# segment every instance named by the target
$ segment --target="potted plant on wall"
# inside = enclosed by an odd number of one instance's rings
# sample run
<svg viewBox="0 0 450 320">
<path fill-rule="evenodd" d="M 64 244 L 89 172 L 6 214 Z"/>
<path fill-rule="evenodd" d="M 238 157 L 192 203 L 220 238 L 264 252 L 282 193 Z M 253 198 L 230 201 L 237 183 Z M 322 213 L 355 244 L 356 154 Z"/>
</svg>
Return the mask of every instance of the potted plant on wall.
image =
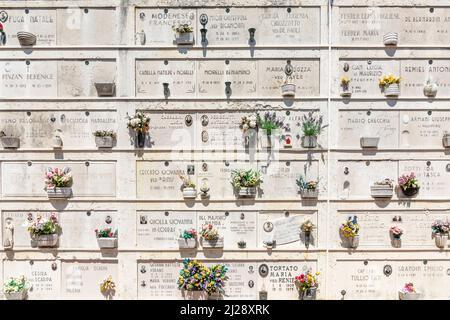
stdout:
<svg viewBox="0 0 450 320">
<path fill-rule="evenodd" d="M 2 144 L 5 149 L 16 149 L 20 147 L 20 138 L 13 135 L 14 134 L 9 134 L 7 135 L 4 131 L 0 131 L 0 137 Z"/>
<path fill-rule="evenodd" d="M 315 111 L 311 111 L 304 115 L 301 120 L 302 122 L 298 124 L 301 128 L 302 134 L 301 140 L 301 144 L 303 148 L 317 148 L 317 139 L 319 135 L 320 135 L 322 131 L 327 125 L 323 125 L 323 115 L 316 116 Z"/>
<path fill-rule="evenodd" d="M 382 88 L 386 97 L 398 97 L 400 93 L 400 89 L 399 85 L 400 81 L 400 78 L 392 75 L 388 75 L 390 76 L 385 76 L 379 80 L 379 84 Z"/>
<path fill-rule="evenodd" d="M 178 26 L 173 26 L 172 28 L 173 30 L 176 34 L 176 44 L 184 44 L 182 45 L 190 44 L 194 44 L 194 40 L 193 27 L 187 24 L 181 24 Z"/>
<path fill-rule="evenodd" d="M 181 175 L 179 176 L 183 183 L 182 184 L 181 189 L 183 194 L 183 198 L 186 199 L 195 199 L 197 195 L 196 185 L 189 178 Z"/>
<path fill-rule="evenodd" d="M 108 278 L 107 278 L 100 283 L 100 291 L 105 297 L 105 298 L 109 300 L 112 299 L 115 294 L 115 288 L 116 286 L 114 281 L 113 280 L 111 275 L 109 275 Z"/>
<path fill-rule="evenodd" d="M 304 176 L 300 176 L 296 181 L 297 186 L 300 188 L 300 192 L 302 197 L 307 199 L 312 198 L 317 198 L 319 193 L 318 186 L 318 181 L 313 180 L 307 181 L 302 177 Z"/>
<path fill-rule="evenodd" d="M 37 216 L 36 220 L 29 220 L 27 229 L 30 233 L 32 240 L 35 241 L 38 247 L 54 247 L 58 244 L 59 232 L 62 231 L 55 213 L 51 213 L 50 218 L 44 218 L 40 215 Z"/>
<path fill-rule="evenodd" d="M 450 147 L 450 132 L 449 134 L 446 130 L 443 135 L 442 142 L 443 142 L 443 146 L 446 148 Z"/>
<path fill-rule="evenodd" d="M 4 283 L 3 290 L 6 299 L 11 300 L 25 300 L 27 296 L 27 294 L 29 287 L 28 283 L 25 277 L 23 275 L 17 278 L 11 277 L 8 281 Z"/>
<path fill-rule="evenodd" d="M 420 294 L 414 287 L 413 283 L 406 283 L 404 287 L 399 291 L 399 299 L 402 300 L 417 300 L 420 298 Z"/>
<path fill-rule="evenodd" d="M 116 133 L 114 131 L 110 130 L 96 130 L 93 134 L 95 137 L 95 142 L 97 147 L 100 148 L 112 148 L 114 144 L 114 141 L 116 137 Z"/>
<path fill-rule="evenodd" d="M 118 235 L 118 231 L 112 232 L 112 228 L 105 228 L 101 229 L 95 229 L 95 232 L 98 244 L 100 249 L 107 248 L 116 248 L 117 246 Z"/>
<path fill-rule="evenodd" d="M 210 273 L 209 269 L 200 262 L 196 260 L 184 259 L 183 262 L 183 266 L 180 272 L 177 283 L 178 285 L 178 289 L 182 291 L 182 294 L 185 299 L 194 300 L 206 300 L 208 296 L 206 290 L 207 281 Z"/>
<path fill-rule="evenodd" d="M 299 300 L 316 300 L 316 296 L 317 290 L 319 284 L 318 279 L 320 272 L 312 273 L 311 269 L 295 277 L 294 283 L 296 287 L 299 294 Z"/>
<path fill-rule="evenodd" d="M 401 237 L 404 231 L 400 226 L 397 225 L 390 227 L 389 231 L 392 238 L 391 237 L 392 246 L 396 248 L 400 248 L 401 246 Z"/>
<path fill-rule="evenodd" d="M 187 229 L 182 232 L 180 232 L 178 240 L 179 248 L 182 249 L 192 249 L 197 247 L 197 232 L 195 229 L 191 228 L 192 229 Z"/>
<path fill-rule="evenodd" d="M 256 137 L 258 128 L 257 123 L 257 117 L 256 113 L 251 115 L 242 117 L 241 122 L 239 126 L 242 131 L 244 137 L 244 141 L 246 146 L 253 145 Z"/>
<path fill-rule="evenodd" d="M 352 248 L 357 248 L 359 244 L 359 234 L 360 228 L 358 223 L 357 222 L 357 215 L 352 218 L 350 215 L 347 220 L 341 224 L 340 231 L 342 236 L 344 237 L 347 247 Z"/>
<path fill-rule="evenodd" d="M 390 198 L 393 196 L 393 192 L 394 182 L 392 179 L 386 178 L 384 180 L 378 181 L 373 184 L 370 188 L 371 192 L 371 196 L 374 198 Z"/>
<path fill-rule="evenodd" d="M 304 239 L 305 247 L 308 249 L 311 242 L 311 235 L 313 230 L 315 226 L 310 219 L 308 219 L 301 224 L 300 229 L 304 236 Z"/>
<path fill-rule="evenodd" d="M 251 169 L 247 170 L 243 169 L 236 169 L 231 172 L 231 183 L 237 192 L 239 197 L 256 197 L 257 189 L 263 181 L 261 175 L 260 171 Z"/>
<path fill-rule="evenodd" d="M 405 196 L 410 197 L 414 196 L 415 195 L 419 192 L 420 187 L 418 183 L 418 181 L 414 173 L 412 172 L 408 175 L 409 174 L 404 174 L 398 178 L 398 183 L 399 187 Z"/>
<path fill-rule="evenodd" d="M 434 237 L 436 246 L 439 248 L 443 248 L 445 247 L 447 242 L 450 225 L 447 219 L 445 221 L 441 220 L 438 219 L 433 222 L 431 227 L 432 231 L 432 236 Z"/>
<path fill-rule="evenodd" d="M 206 285 L 206 291 L 208 295 L 208 300 L 221 300 L 223 295 L 225 294 L 224 286 L 226 281 L 228 280 L 228 276 L 225 274 L 228 272 L 228 268 L 223 264 L 219 264 L 213 265 L 209 268 L 209 274 L 207 278 Z"/>
<path fill-rule="evenodd" d="M 275 144 L 275 140 L 273 136 L 279 134 L 282 129 L 289 131 L 289 126 L 284 124 L 284 122 L 282 118 L 277 117 L 276 112 L 265 112 L 262 118 L 258 112 L 257 115 L 257 125 L 258 129 L 262 129 L 264 133 L 261 137 L 261 147 L 264 148 L 269 148 L 267 149 L 273 148 Z"/>
<path fill-rule="evenodd" d="M 67 198 L 71 197 L 72 193 L 72 189 L 71 188 L 73 181 L 71 169 L 65 166 L 63 169 L 58 168 L 54 168 L 48 167 L 45 176 L 45 181 L 47 194 L 49 198 Z"/>
<path fill-rule="evenodd" d="M 390 33 L 386 33 L 383 37 L 383 41 L 384 45 L 397 45 L 398 41 L 398 33 L 394 32 L 388 32 Z"/>
<path fill-rule="evenodd" d="M 133 116 L 127 116 L 128 122 L 126 127 L 134 131 L 137 137 L 137 146 L 142 149 L 145 145 L 145 138 L 148 131 L 149 130 L 150 118 L 147 116 L 142 112 L 138 112 Z"/>
<path fill-rule="evenodd" d="M 200 239 L 202 247 L 205 248 L 223 248 L 224 244 L 224 240 L 222 236 L 220 236 L 218 231 L 210 222 L 209 224 L 203 225 L 202 224 L 202 228 L 200 232 L 201 239 Z"/>
<path fill-rule="evenodd" d="M 351 97 L 351 92 L 349 88 L 350 80 L 347 76 L 342 76 L 340 79 L 340 86 L 341 88 L 340 95 L 345 98 Z"/>
</svg>

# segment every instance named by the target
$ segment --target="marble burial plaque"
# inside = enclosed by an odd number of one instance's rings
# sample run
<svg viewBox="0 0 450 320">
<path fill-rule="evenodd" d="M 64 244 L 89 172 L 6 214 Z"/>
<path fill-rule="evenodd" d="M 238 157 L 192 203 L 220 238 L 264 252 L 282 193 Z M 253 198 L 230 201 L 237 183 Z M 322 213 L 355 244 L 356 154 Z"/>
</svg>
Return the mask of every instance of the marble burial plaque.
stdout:
<svg viewBox="0 0 450 320">
<path fill-rule="evenodd" d="M 208 46 L 221 45 L 236 45 L 249 46 L 249 28 L 256 28 L 255 37 L 256 43 L 260 44 L 262 37 L 260 39 L 260 24 L 258 16 L 255 12 L 262 13 L 258 8 L 212 8 L 210 9 L 202 9 L 198 11 L 199 18 L 203 14 L 207 15 L 208 19 L 208 23 L 206 24 L 207 34 L 206 34 Z"/>
<path fill-rule="evenodd" d="M 426 264 L 421 260 L 413 260 L 397 261 L 387 260 L 379 261 L 369 260 L 367 266 L 360 260 L 338 260 L 332 272 L 341 276 L 331 278 L 332 286 L 336 291 L 330 294 L 336 299 L 342 299 L 341 290 L 345 290 L 345 299 L 353 300 L 364 299 L 399 299 L 398 291 L 402 289 L 406 283 L 412 282 L 417 291 L 421 293 L 420 299 L 449 299 L 450 295 L 446 289 L 450 284 L 450 269 L 447 261 L 441 260 L 427 260 Z M 390 273 L 384 274 L 387 269 Z"/>
<path fill-rule="evenodd" d="M 435 59 L 433 60 L 401 60 L 401 85 L 402 95 L 423 97 L 424 93 L 423 90 L 428 81 L 438 84 L 438 96 L 450 96 L 450 61 L 442 59 Z"/>
<path fill-rule="evenodd" d="M 138 266 L 138 299 L 171 300 L 179 300 L 183 298 L 181 292 L 178 288 L 177 281 L 182 266 L 182 262 L 170 262 L 152 261 L 148 262 L 138 261 L 137 268 Z"/>
<path fill-rule="evenodd" d="M 195 61 L 185 60 L 175 60 L 167 61 L 167 65 L 164 60 L 136 60 L 136 96 L 143 97 L 166 98 L 163 83 L 168 83 L 169 93 L 167 97 L 176 98 L 190 98 L 195 97 L 196 86 Z"/>
<path fill-rule="evenodd" d="M 414 172 L 418 180 L 420 187 L 418 197 L 423 198 L 423 197 L 428 198 L 436 197 L 441 198 L 448 198 L 450 192 L 450 188 L 448 181 L 450 174 L 449 166 L 450 162 L 446 161 L 427 161 L 424 160 L 420 161 L 399 161 L 399 175 L 408 174 Z"/>
<path fill-rule="evenodd" d="M 397 77 L 401 77 L 400 72 L 400 61 L 396 60 L 358 60 L 341 60 L 339 67 L 341 71 L 340 77 L 345 76 L 351 80 L 350 85 L 352 92 L 352 97 L 360 97 L 367 98 L 368 96 L 379 97 L 385 97 L 382 89 L 379 85 L 379 80 L 386 75 L 393 75 Z M 347 63 L 349 67 L 349 71 L 345 72 L 344 66 Z M 400 95 L 403 95 L 401 88 L 400 90 Z"/>
<path fill-rule="evenodd" d="M 433 8 L 427 7 L 339 7 L 339 44 L 374 44 L 383 45 L 383 37 L 386 33 L 391 32 L 399 33 L 399 45 L 426 45 L 439 44 L 444 42 L 450 30 L 450 19 L 448 19 L 450 12 L 450 8 L 446 7 Z"/>
<path fill-rule="evenodd" d="M 278 262 L 267 262 L 268 270 L 268 274 L 266 278 L 259 279 L 259 287 L 260 289 L 265 287 L 268 293 L 268 300 L 280 300 L 284 299 L 288 300 L 298 300 L 298 292 L 294 283 L 295 277 L 309 270 L 314 273 L 317 271 L 317 261 L 280 261 Z"/>
<path fill-rule="evenodd" d="M 199 113 L 198 118 L 195 137 L 198 142 L 202 149 L 229 150 L 241 150 L 245 148 L 245 138 L 243 132 L 239 127 L 241 122 L 242 117 L 251 115 L 251 113 L 247 113 L 235 112 L 231 113 L 227 112 L 216 112 L 212 113 Z M 255 144 L 252 145 L 255 149 Z"/>
<path fill-rule="evenodd" d="M 62 296 L 65 299 L 103 299 L 107 298 L 100 292 L 100 284 L 110 276 L 111 276 L 117 287 L 118 275 L 118 265 L 116 262 L 106 261 L 87 262 L 79 261 L 63 261 L 61 265 L 62 271 L 62 278 L 61 282 Z M 115 295 L 111 296 L 114 298 Z"/>
<path fill-rule="evenodd" d="M 151 161 L 136 161 L 137 187 L 137 198 L 156 199 L 183 199 L 181 187 L 182 185 L 182 181 L 179 176 L 183 176 L 187 177 L 188 166 L 194 165 L 194 174 L 189 176 L 192 182 L 196 183 L 196 173 L 199 168 L 193 163 L 189 162 L 183 162 L 169 161 L 165 162 Z"/>
<path fill-rule="evenodd" d="M 256 240 L 257 212 L 251 211 L 198 211 L 198 225 L 197 229 L 201 230 L 202 225 L 206 225 L 210 223 L 214 225 L 214 227 L 218 229 L 220 235 L 224 237 L 224 247 L 234 249 L 238 248 L 237 243 L 242 240 L 246 242 L 246 248 L 256 248 L 257 245 Z"/>
<path fill-rule="evenodd" d="M 280 7 L 278 8 L 262 8 L 258 9 L 258 25 L 256 26 L 257 32 L 257 39 L 258 44 L 268 45 L 273 44 L 291 45 L 320 44 L 320 28 L 321 24 L 320 15 L 320 7 L 298 7 L 288 8 Z M 250 8 L 246 10 L 255 11 Z M 249 13 L 250 16 L 254 13 Z"/>
<path fill-rule="evenodd" d="M 175 33 L 171 28 L 184 24 L 188 24 L 194 28 L 194 38 L 196 43 L 201 42 L 196 37 L 201 33 L 197 32 L 196 17 L 196 10 L 188 9 L 179 9 L 169 8 L 166 13 L 163 8 L 159 9 L 136 8 L 135 13 L 135 29 L 136 35 L 135 37 L 136 45 L 167 46 L 172 46 L 175 42 Z"/>
<path fill-rule="evenodd" d="M 387 160 L 383 161 L 346 161 L 342 160 L 338 162 L 337 173 L 336 171 L 337 179 L 338 195 L 341 199 L 354 198 L 367 198 L 371 196 L 370 186 L 379 181 L 389 178 L 395 181 L 396 183 L 398 175 L 397 169 L 399 164 L 395 161 L 391 161 Z M 362 174 L 364 175 L 364 179 L 362 179 Z"/>
<path fill-rule="evenodd" d="M 150 117 L 150 128 L 149 135 L 151 148 L 177 150 L 190 150 L 194 148 L 196 135 L 195 136 L 196 129 L 198 126 L 197 115 L 194 113 L 180 112 L 175 112 L 154 113 L 148 114 Z"/>
<path fill-rule="evenodd" d="M 396 291 L 402 288 L 396 288 L 395 275 L 386 276 L 383 272 L 383 266 L 389 265 L 394 272 L 395 268 L 395 262 L 391 261 L 371 261 L 365 266 L 362 260 L 349 261 L 340 261 L 338 260 L 335 265 L 330 271 L 339 276 L 331 277 L 332 286 L 329 288 L 335 288 L 333 292 L 327 293 L 337 299 L 355 300 L 359 299 L 363 300 L 368 299 L 395 299 L 399 297 Z M 340 294 L 345 290 L 345 295 Z"/>
<path fill-rule="evenodd" d="M 317 212 L 311 211 L 299 211 L 289 212 L 288 216 L 283 212 L 260 212 L 258 219 L 258 247 L 263 248 L 266 242 L 276 241 L 276 247 L 291 249 L 300 247 L 304 248 L 305 244 L 305 239 L 303 234 L 300 229 L 302 223 L 308 220 L 310 220 L 315 226 L 312 232 L 309 244 L 310 248 L 318 246 L 318 236 L 317 229 L 318 223 L 317 216 Z"/>
<path fill-rule="evenodd" d="M 28 63 L 25 61 L 10 60 L 12 61 L 0 61 L 1 78 L 0 87 L 0 98 L 16 98 L 20 97 L 24 98 L 55 97 L 57 96 L 57 61 L 42 61 L 33 60 Z"/>
<path fill-rule="evenodd" d="M 232 170 L 241 168 L 245 169 L 256 168 L 256 163 L 248 163 L 237 161 L 219 162 L 215 161 L 207 162 L 181 162 L 170 159 L 167 161 L 137 161 L 137 194 L 138 198 L 183 200 L 181 187 L 182 181 L 179 176 L 182 175 L 186 176 L 189 167 L 193 166 L 194 172 L 189 177 L 196 185 L 197 190 L 200 194 L 200 188 L 205 187 L 209 187 L 210 199 L 234 199 L 235 195 L 234 190 L 230 182 L 231 174 Z"/>
<path fill-rule="evenodd" d="M 318 164 L 318 160 L 312 161 L 284 161 L 272 162 L 268 165 L 261 163 L 259 164 L 259 168 L 263 174 L 263 182 L 262 186 L 264 198 L 271 199 L 289 199 L 298 198 L 300 190 L 296 182 L 301 176 L 308 181 L 312 180 L 319 181 L 321 191 L 326 185 L 326 181 L 324 181 L 324 177 L 319 177 Z"/>
<path fill-rule="evenodd" d="M 88 8 L 70 7 L 66 8 L 57 9 L 58 30 L 57 31 L 57 41 L 58 45 L 113 45 L 117 43 L 119 34 L 116 30 L 116 12 L 115 8 Z"/>
<path fill-rule="evenodd" d="M 432 237 L 431 226 L 436 219 L 444 220 L 449 217 L 447 212 L 442 212 L 423 210 L 425 211 L 385 211 L 343 212 L 339 212 L 338 219 L 334 224 L 338 226 L 350 216 L 357 215 L 360 228 L 360 239 L 359 246 L 364 247 L 375 247 L 392 248 L 392 237 L 389 230 L 392 226 L 400 226 L 404 231 L 401 237 L 401 248 L 435 248 L 435 242 Z M 337 228 L 333 235 L 339 248 L 341 240 Z"/>
<path fill-rule="evenodd" d="M 60 236 L 59 246 L 63 248 L 82 248 L 97 249 L 98 245 L 95 232 L 96 229 L 110 228 L 113 233 L 117 230 L 119 226 L 118 215 L 116 211 L 69 211 L 59 212 L 59 220 L 63 229 L 61 238 Z M 123 235 L 126 236 L 126 230 Z"/>
<path fill-rule="evenodd" d="M 79 248 L 97 249 L 98 247 L 95 233 L 95 229 L 112 228 L 113 233 L 117 229 L 118 221 L 117 212 L 91 211 L 64 211 L 60 212 L 55 212 L 62 229 L 59 239 L 59 248 L 68 248 L 72 249 Z M 14 228 L 14 247 L 23 248 L 28 248 L 33 245 L 29 232 L 26 229 L 25 223 L 31 215 L 31 219 L 36 219 L 38 215 L 45 217 L 49 217 L 52 212 L 48 211 L 36 212 L 38 211 L 2 211 L 2 217 L 3 225 L 5 225 L 6 220 L 10 220 Z M 5 233 L 5 229 L 3 229 L 3 236 Z"/>
<path fill-rule="evenodd" d="M 292 75 L 288 77 L 288 82 L 296 85 L 296 96 L 320 96 L 320 61 L 317 59 L 311 59 L 309 60 L 291 60 L 293 71 Z M 286 82 L 286 77 L 284 69 L 287 64 L 285 60 L 274 60 L 270 61 L 259 61 L 258 68 L 258 92 L 260 96 L 267 97 L 277 97 L 281 96 L 281 86 Z"/>
<path fill-rule="evenodd" d="M 69 60 L 67 61 L 58 61 L 58 97 L 94 97 L 99 96 L 95 87 L 95 83 L 116 83 L 116 62 L 113 60 L 88 60 L 84 61 L 80 60 Z"/>
<path fill-rule="evenodd" d="M 72 171 L 73 182 L 72 193 L 74 197 L 87 197 L 91 196 L 100 197 L 114 197 L 116 185 L 116 166 L 114 162 L 40 162 L 6 162 L 2 163 L 2 193 L 4 197 L 46 197 L 47 195 L 44 189 L 45 185 L 45 173 L 48 167 L 57 167 L 61 169 L 64 167 L 70 167 Z M 15 181 L 27 181 L 27 184 L 19 184 Z M 103 188 L 98 188 L 100 184 Z"/>
<path fill-rule="evenodd" d="M 60 262 L 53 260 L 4 260 L 3 264 L 4 279 L 5 281 L 11 277 L 19 277 L 24 275 L 32 289 L 28 290 L 28 299 L 35 300 L 53 300 L 61 298 L 60 289 L 61 279 Z M 55 268 L 52 268 L 52 264 Z"/>
<path fill-rule="evenodd" d="M 211 60 L 207 61 L 197 61 L 198 75 L 198 93 L 199 97 L 226 97 L 225 87 L 225 82 L 231 82 L 231 93 L 230 97 L 257 97 L 257 91 L 258 65 L 262 61 L 240 60 L 229 60 L 225 61 L 215 60 Z"/>
<path fill-rule="evenodd" d="M 406 148 L 442 148 L 442 138 L 445 132 L 450 130 L 450 117 L 446 111 L 433 111 L 430 115 L 428 111 L 402 111 L 400 114 L 400 146 Z"/>
<path fill-rule="evenodd" d="M 33 241 L 27 228 L 28 222 L 36 220 L 38 215 L 44 218 L 49 218 L 52 212 L 46 211 L 39 212 L 33 211 L 2 211 L 2 221 L 3 225 L 2 236 L 3 241 L 5 241 L 8 235 L 6 229 L 6 225 L 8 221 L 13 228 L 13 248 L 28 248 L 32 246 L 35 247 L 36 243 Z M 56 216 L 61 225 L 61 213 L 55 212 Z M 59 246 L 61 242 L 61 236 L 59 239 Z"/>
<path fill-rule="evenodd" d="M 52 148 L 53 144 L 53 138 L 57 130 L 62 130 L 57 134 L 62 138 L 64 147 L 87 148 L 95 148 L 95 139 L 92 133 L 98 130 L 113 130 L 117 132 L 116 112 L 112 111 L 102 112 L 95 111 L 83 112 L 75 111 L 53 112 L 32 112 L 28 113 L 23 111 L 9 111 L 7 112 L 0 112 L 0 130 L 3 130 L 6 134 L 15 136 L 21 139 L 20 146 L 24 148 Z"/>
<path fill-rule="evenodd" d="M 354 148 L 360 148 L 360 138 L 365 137 L 379 137 L 378 148 L 397 148 L 399 143 L 399 112 L 395 111 L 355 111 L 341 110 L 339 113 L 339 134 L 336 139 L 336 141 L 339 147 Z"/>
<path fill-rule="evenodd" d="M 6 12 L 7 20 L 2 23 L 7 37 L 6 46 L 20 46 L 17 36 L 17 32 L 32 32 L 36 37 L 36 46 L 49 46 L 56 45 L 57 39 L 56 40 L 57 28 L 57 14 L 55 9 L 27 8 L 28 12 L 24 8 L 18 9 L 13 9 L 7 8 L 6 10 L 2 9 Z"/>
<path fill-rule="evenodd" d="M 257 263 L 253 262 L 225 262 L 225 264 L 228 268 L 227 274 L 228 278 L 224 287 L 225 295 L 224 300 L 242 299 L 243 300 L 258 300 L 258 278 Z M 210 263 L 205 264 L 210 267 L 211 263 Z M 216 263 L 222 263 L 221 261 Z"/>
<path fill-rule="evenodd" d="M 217 161 L 211 162 L 207 161 L 199 164 L 198 175 L 198 183 L 199 187 L 206 186 L 210 188 L 209 192 L 211 200 L 216 199 L 236 199 L 236 192 L 231 183 L 231 174 L 233 170 L 241 169 L 248 170 L 250 169 L 257 170 L 257 163 L 255 162 L 234 161 L 234 159 L 224 161 Z M 261 196 L 264 188 L 264 182 L 257 191 L 257 198 Z M 203 166 L 206 162 L 206 167 Z"/>
<path fill-rule="evenodd" d="M 179 249 L 178 241 L 179 236 L 184 230 L 193 228 L 197 230 L 197 213 L 194 211 L 137 211 L 137 247 L 142 248 L 146 248 L 159 249 L 163 248 L 168 249 Z"/>
<path fill-rule="evenodd" d="M 208 45 L 252 45 L 250 41 L 248 28 L 256 28 L 254 45 L 274 45 L 272 44 L 284 45 L 311 44 L 320 42 L 320 7 L 301 7 L 289 8 L 289 12 L 286 8 L 265 7 L 267 8 L 230 8 L 226 9 L 218 8 L 205 9 L 199 10 L 198 15 L 205 14 L 208 16 L 207 30 L 207 37 Z"/>
</svg>

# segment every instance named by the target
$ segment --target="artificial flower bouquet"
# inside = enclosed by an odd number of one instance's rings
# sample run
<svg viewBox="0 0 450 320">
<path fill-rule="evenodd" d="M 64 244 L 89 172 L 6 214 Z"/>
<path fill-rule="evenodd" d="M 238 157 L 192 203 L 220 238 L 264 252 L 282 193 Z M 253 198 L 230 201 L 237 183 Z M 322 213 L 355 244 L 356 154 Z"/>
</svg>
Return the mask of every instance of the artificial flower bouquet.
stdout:
<svg viewBox="0 0 450 320">
<path fill-rule="evenodd" d="M 401 175 L 398 179 L 398 184 L 400 189 L 402 190 L 403 194 L 409 197 L 413 196 L 419 192 L 420 187 L 417 179 L 413 171 L 409 174 L 410 175 L 406 174 Z"/>
<path fill-rule="evenodd" d="M 319 272 L 313 273 L 310 269 L 308 271 L 299 275 L 295 277 L 294 283 L 299 293 L 300 300 L 316 300 L 316 292 L 319 284 L 318 277 L 320 274 Z"/>
<path fill-rule="evenodd" d="M 219 231 L 213 226 L 214 225 L 210 223 L 208 224 L 202 225 L 201 231 L 200 232 L 202 247 L 205 248 L 223 248 L 224 244 L 224 240 L 222 236 L 219 235 Z"/>
<path fill-rule="evenodd" d="M 192 229 L 186 229 L 182 232 L 180 232 L 178 240 L 180 250 L 181 249 L 186 249 L 191 248 L 189 249 L 196 248 L 197 246 L 197 232 L 195 229 L 191 228 Z"/>
<path fill-rule="evenodd" d="M 70 168 L 66 167 L 61 168 L 54 168 L 48 167 L 45 176 L 45 189 L 49 198 L 69 198 L 72 194 L 71 187 L 73 183 L 72 173 Z"/>
<path fill-rule="evenodd" d="M 244 169 L 236 169 L 231 172 L 231 183 L 233 187 L 240 197 L 256 197 L 256 190 L 260 185 L 263 182 L 260 171 L 251 169 L 246 170 Z"/>
<path fill-rule="evenodd" d="M 417 300 L 420 298 L 420 294 L 414 287 L 413 283 L 406 283 L 403 288 L 399 291 L 399 296 L 400 300 Z"/>
<path fill-rule="evenodd" d="M 24 276 L 21 276 L 17 278 L 12 277 L 6 282 L 4 284 L 3 288 L 3 292 L 5 296 L 8 300 L 23 300 L 26 298 L 27 292 L 29 288 L 28 282 Z"/>
<path fill-rule="evenodd" d="M 357 221 L 357 216 L 352 217 L 350 215 L 347 220 L 341 224 L 340 231 L 347 243 L 350 248 L 355 248 L 358 246 L 359 242 L 359 235 L 360 227 Z"/>
<path fill-rule="evenodd" d="M 27 229 L 30 233 L 32 240 L 36 241 L 37 247 L 55 247 L 58 241 L 58 237 L 61 230 L 57 217 L 55 213 L 51 213 L 50 217 L 44 218 L 38 214 L 35 220 L 26 220 Z"/>
</svg>

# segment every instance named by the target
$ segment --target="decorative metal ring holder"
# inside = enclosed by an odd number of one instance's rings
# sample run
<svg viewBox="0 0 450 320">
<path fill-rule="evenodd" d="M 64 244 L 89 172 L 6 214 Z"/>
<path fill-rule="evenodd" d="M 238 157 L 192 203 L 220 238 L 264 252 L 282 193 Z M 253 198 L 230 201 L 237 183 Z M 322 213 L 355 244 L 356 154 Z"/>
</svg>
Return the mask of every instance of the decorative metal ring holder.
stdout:
<svg viewBox="0 0 450 320">
<path fill-rule="evenodd" d="M 200 23 L 202 26 L 201 30 L 200 28 L 201 36 L 201 42 L 204 46 L 205 45 L 207 44 L 207 40 L 206 36 L 207 32 L 206 25 L 208 22 L 208 18 L 207 14 L 203 13 L 202 13 L 199 18 Z"/>
</svg>

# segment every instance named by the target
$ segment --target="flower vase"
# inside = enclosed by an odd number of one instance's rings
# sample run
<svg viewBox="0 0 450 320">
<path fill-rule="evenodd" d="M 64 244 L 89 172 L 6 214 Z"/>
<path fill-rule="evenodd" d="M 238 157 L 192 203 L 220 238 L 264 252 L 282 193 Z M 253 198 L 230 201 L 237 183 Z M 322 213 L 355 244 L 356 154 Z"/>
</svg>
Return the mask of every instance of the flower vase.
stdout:
<svg viewBox="0 0 450 320">
<path fill-rule="evenodd" d="M 405 189 L 401 188 L 402 191 L 405 196 L 410 197 L 414 196 L 415 195 L 419 192 L 419 187 L 411 187 L 413 188 L 409 188 Z"/>
<path fill-rule="evenodd" d="M 137 144 L 138 148 L 144 148 L 145 146 L 145 139 L 146 133 L 142 131 L 137 131 Z"/>
<path fill-rule="evenodd" d="M 438 248 L 445 248 L 447 241 L 447 235 L 445 234 L 436 233 L 435 235 L 434 233 L 435 243 Z"/>
<path fill-rule="evenodd" d="M 311 242 L 311 232 L 304 232 L 304 243 L 306 248 L 308 249 Z"/>
<path fill-rule="evenodd" d="M 348 248 L 352 248 L 354 249 L 358 247 L 359 243 L 359 235 L 354 235 L 356 236 L 350 237 L 347 238 L 347 242 Z"/>
<path fill-rule="evenodd" d="M 27 290 L 22 290 L 18 292 L 14 292 L 4 293 L 6 299 L 9 300 L 26 300 Z"/>
<path fill-rule="evenodd" d="M 395 248 L 400 248 L 401 246 L 401 239 L 402 238 L 398 237 L 393 236 L 392 242 L 392 246 Z"/>
<path fill-rule="evenodd" d="M 304 290 L 300 290 L 299 293 L 299 299 L 302 300 L 316 300 L 316 295 L 317 289 L 316 287 L 312 287 Z"/>
</svg>

